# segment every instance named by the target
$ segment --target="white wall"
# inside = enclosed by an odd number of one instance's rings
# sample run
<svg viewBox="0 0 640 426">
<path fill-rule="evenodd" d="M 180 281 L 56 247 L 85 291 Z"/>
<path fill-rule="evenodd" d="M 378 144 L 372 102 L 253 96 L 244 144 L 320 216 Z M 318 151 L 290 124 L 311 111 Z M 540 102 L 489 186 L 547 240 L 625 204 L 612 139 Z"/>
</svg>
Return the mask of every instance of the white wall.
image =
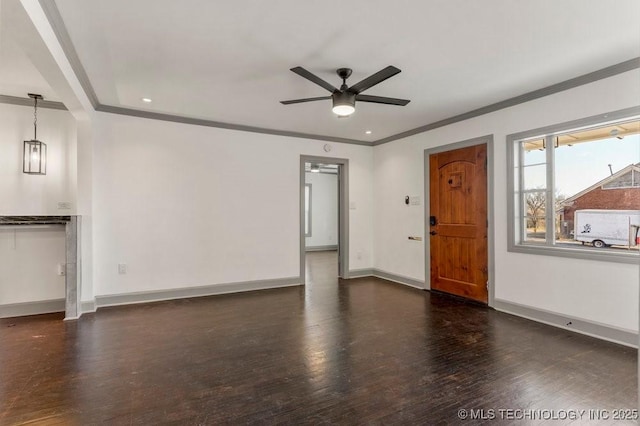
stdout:
<svg viewBox="0 0 640 426">
<path fill-rule="evenodd" d="M 81 274 L 80 279 L 81 285 L 78 289 L 82 301 L 94 302 L 93 281 L 93 234 L 92 230 L 93 208 L 93 201 L 92 197 L 93 189 L 93 126 L 90 120 L 83 117 L 77 121 L 76 161 L 77 177 L 77 213 L 80 217 L 80 242 Z"/>
<path fill-rule="evenodd" d="M 63 225 L 40 227 L 0 227 L 0 305 L 16 303 L 32 302 L 65 298 L 65 277 L 57 275 L 58 265 L 66 263 L 65 256 L 65 230 Z"/>
<path fill-rule="evenodd" d="M 312 185 L 311 198 L 311 237 L 306 237 L 305 240 L 306 247 L 316 247 L 337 246 L 338 242 L 338 176 L 335 174 L 317 173 L 306 172 L 305 175 L 305 183 Z"/>
<path fill-rule="evenodd" d="M 327 155 L 322 149 L 325 142 L 250 133 L 96 113 L 87 131 L 92 135 L 91 196 L 92 264 L 85 265 L 91 274 L 90 288 L 83 288 L 83 301 L 101 295 L 291 277 L 299 274 L 299 155 Z M 422 281 L 425 277 L 424 245 L 407 239 L 408 235 L 424 234 L 424 206 L 405 206 L 404 196 L 424 194 L 423 150 L 493 133 L 494 137 L 495 278 L 495 298 L 629 330 L 638 330 L 638 266 L 514 253 L 506 251 L 506 135 L 637 105 L 640 94 L 640 78 L 638 70 L 374 148 L 334 143 L 331 155 L 350 161 L 350 199 L 358 208 L 350 210 L 350 266 L 352 270 L 372 268 Z M 32 138 L 32 108 L 0 104 L 0 215 L 51 215 L 76 213 L 57 209 L 58 200 L 76 203 L 75 124 L 67 111 L 39 110 L 39 137 L 49 145 L 48 176 L 28 176 L 21 173 L 22 140 Z M 63 279 L 51 274 L 56 264 L 63 261 L 64 234 L 57 230 L 22 233 L 14 238 L 18 247 L 28 247 L 37 235 L 43 241 L 34 245 L 46 261 L 29 282 L 46 282 L 46 288 L 25 290 L 22 295 L 5 286 L 30 275 L 19 272 L 29 256 L 16 260 L 10 231 L 1 235 L 0 303 L 56 298 L 63 293 Z M 117 263 L 128 263 L 127 275 L 117 275 Z M 6 266 L 12 264 L 17 268 L 7 274 Z"/>
<path fill-rule="evenodd" d="M 322 148 L 325 142 L 244 132 L 98 113 L 93 124 L 93 261 L 94 293 L 100 295 L 293 277 L 299 276 L 299 179 L 300 155 L 326 155 Z M 372 264 L 372 148 L 333 143 L 332 157 L 350 159 L 350 198 L 358 207 L 350 212 L 350 269 L 370 268 Z M 117 274 L 117 263 L 127 263 L 127 275 Z M 362 259 L 357 259 L 356 252 L 363 252 Z"/>
<path fill-rule="evenodd" d="M 424 194 L 424 173 L 423 154 L 425 149 L 493 134 L 495 146 L 494 159 L 495 167 L 493 205 L 495 213 L 495 298 L 633 331 L 638 331 L 638 266 L 634 265 L 532 255 L 507 252 L 506 135 L 638 105 L 640 97 L 640 71 L 635 70 L 623 74 L 526 103 L 379 146 L 374 148 L 374 245 L 375 249 L 374 268 L 421 281 L 425 280 L 424 247 L 406 239 L 408 234 L 424 235 L 425 210 L 408 208 L 402 203 L 405 195 Z"/>
<path fill-rule="evenodd" d="M 66 215 L 75 214 L 76 163 L 75 158 L 75 124 L 69 112 L 38 108 L 38 139 L 47 144 L 47 174 L 43 176 L 23 174 L 22 168 L 23 140 L 33 139 L 33 107 L 0 104 L 0 215 Z M 0 227 L 0 305 L 65 298 L 65 277 L 57 275 L 57 265 L 65 262 L 65 235 L 64 226 L 42 227 Z M 72 210 L 58 210 L 58 201 L 72 202 Z"/>
</svg>

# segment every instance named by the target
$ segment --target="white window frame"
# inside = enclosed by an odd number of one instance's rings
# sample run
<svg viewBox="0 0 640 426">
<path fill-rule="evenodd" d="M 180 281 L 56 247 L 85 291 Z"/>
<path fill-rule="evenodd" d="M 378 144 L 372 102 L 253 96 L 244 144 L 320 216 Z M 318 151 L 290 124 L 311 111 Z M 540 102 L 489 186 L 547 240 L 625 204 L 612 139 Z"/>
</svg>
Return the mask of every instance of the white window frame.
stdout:
<svg viewBox="0 0 640 426">
<path fill-rule="evenodd" d="M 624 263 L 637 264 L 639 257 L 638 252 L 609 251 L 598 251 L 579 248 L 561 247 L 553 245 L 555 238 L 555 226 L 546 226 L 546 243 L 534 244 L 524 242 L 524 234 L 526 230 L 522 229 L 523 220 L 520 220 L 526 212 L 521 212 L 524 205 L 524 200 L 522 172 L 516 177 L 517 170 L 522 170 L 522 164 L 515 164 L 517 150 L 521 141 L 525 139 L 545 139 L 545 146 L 554 147 L 553 139 L 555 135 L 586 128 L 599 126 L 611 122 L 634 118 L 640 115 L 640 106 L 637 106 L 604 114 L 513 134 L 507 135 L 507 201 L 508 225 L 507 234 L 508 240 L 507 248 L 509 252 L 513 252 L 574 258 Z M 546 149 L 546 188 L 547 206 L 554 206 L 553 197 L 555 190 L 554 175 L 555 169 L 553 149 Z M 545 213 L 545 220 L 547 224 L 555 224 L 555 208 L 546 208 Z M 520 206 L 516 206 L 516 199 Z"/>
</svg>

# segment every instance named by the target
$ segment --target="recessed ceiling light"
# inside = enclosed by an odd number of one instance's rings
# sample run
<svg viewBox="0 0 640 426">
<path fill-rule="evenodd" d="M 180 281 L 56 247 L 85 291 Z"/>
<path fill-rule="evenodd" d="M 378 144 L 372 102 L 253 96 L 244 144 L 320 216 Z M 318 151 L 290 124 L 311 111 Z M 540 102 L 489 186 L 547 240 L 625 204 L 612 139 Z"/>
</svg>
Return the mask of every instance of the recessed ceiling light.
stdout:
<svg viewBox="0 0 640 426">
<path fill-rule="evenodd" d="M 151 103 L 152 101 L 152 99 L 144 97 L 140 99 L 142 100 L 142 101 L 146 103 Z"/>
<path fill-rule="evenodd" d="M 372 131 L 370 130 L 366 130 L 365 132 L 367 135 L 372 134 Z"/>
</svg>

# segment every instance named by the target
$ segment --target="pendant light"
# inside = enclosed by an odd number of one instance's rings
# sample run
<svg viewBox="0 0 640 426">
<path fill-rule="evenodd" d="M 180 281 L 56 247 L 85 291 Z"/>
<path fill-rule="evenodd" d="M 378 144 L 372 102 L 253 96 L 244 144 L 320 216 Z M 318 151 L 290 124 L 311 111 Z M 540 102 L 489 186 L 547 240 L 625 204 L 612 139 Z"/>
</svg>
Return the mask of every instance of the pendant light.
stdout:
<svg viewBox="0 0 640 426">
<path fill-rule="evenodd" d="M 31 140 L 25 140 L 23 147 L 23 173 L 38 175 L 46 175 L 46 160 L 47 148 L 45 144 L 37 139 L 37 101 L 43 99 L 42 95 L 29 93 L 28 96 L 34 100 L 34 138 Z"/>
</svg>

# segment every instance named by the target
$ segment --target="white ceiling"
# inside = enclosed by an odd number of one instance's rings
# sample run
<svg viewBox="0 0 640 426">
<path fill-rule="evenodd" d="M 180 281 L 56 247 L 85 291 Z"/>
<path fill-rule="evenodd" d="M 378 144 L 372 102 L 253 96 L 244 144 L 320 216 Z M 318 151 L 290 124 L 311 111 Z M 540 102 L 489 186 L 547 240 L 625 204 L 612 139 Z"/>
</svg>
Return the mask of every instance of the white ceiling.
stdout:
<svg viewBox="0 0 640 426">
<path fill-rule="evenodd" d="M 32 48 L 35 43 L 41 43 L 36 31 L 23 8 L 18 0 L 0 0 L 0 95 L 3 95 L 26 98 L 28 93 L 35 93 L 43 95 L 45 99 L 55 101 L 60 100 L 55 92 L 34 63 L 38 63 L 38 58 L 33 58 L 38 49 Z"/>
<path fill-rule="evenodd" d="M 230 2 L 199 0 L 55 0 L 59 12 L 100 104 L 152 111 L 247 126 L 371 141 L 412 129 L 616 64 L 640 56 L 639 0 L 518 0 L 406 0 L 402 1 L 364 0 L 310 2 L 297 0 L 238 0 Z M 347 66 L 355 71 L 347 83 L 352 84 L 391 64 L 403 72 L 364 93 L 412 100 L 406 107 L 358 103 L 355 115 L 343 120 L 332 114 L 330 100 L 286 106 L 278 103 L 282 100 L 329 95 L 325 90 L 288 70 L 299 65 L 338 87 L 340 83 L 334 69 Z M 2 0 L 0 38 L 0 94 L 11 94 L 11 83 L 41 85 L 38 75 L 15 71 L 28 68 L 26 56 L 7 46 L 3 5 L 17 0 Z M 142 96 L 154 99 L 151 104 L 142 103 Z"/>
</svg>

